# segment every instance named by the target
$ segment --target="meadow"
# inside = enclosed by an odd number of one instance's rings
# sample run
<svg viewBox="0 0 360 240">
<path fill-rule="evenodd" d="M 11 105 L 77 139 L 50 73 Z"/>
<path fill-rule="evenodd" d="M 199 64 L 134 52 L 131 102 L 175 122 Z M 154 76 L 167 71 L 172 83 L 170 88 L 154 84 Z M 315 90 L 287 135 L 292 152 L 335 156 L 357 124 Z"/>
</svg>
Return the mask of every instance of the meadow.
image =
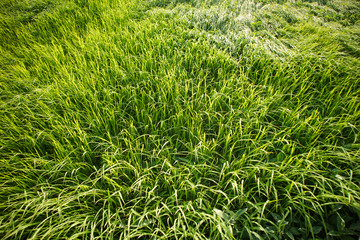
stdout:
<svg viewBox="0 0 360 240">
<path fill-rule="evenodd" d="M 360 230 L 360 2 L 354 0 L 60 0 L 1 0 L 0 5 L 0 239 L 7 239 L 239 239 L 330 239 L 359 240 Z"/>
</svg>

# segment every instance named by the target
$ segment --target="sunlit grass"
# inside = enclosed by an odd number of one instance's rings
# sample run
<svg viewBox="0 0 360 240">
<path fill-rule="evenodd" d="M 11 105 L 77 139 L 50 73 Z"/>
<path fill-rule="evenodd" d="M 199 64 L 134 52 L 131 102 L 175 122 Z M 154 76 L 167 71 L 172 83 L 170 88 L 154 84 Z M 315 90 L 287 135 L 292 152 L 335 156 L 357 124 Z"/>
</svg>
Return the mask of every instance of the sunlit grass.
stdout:
<svg viewBox="0 0 360 240">
<path fill-rule="evenodd" d="M 360 232 L 360 160 L 359 123 L 360 119 L 359 6 L 358 1 L 259 1 L 201 0 L 183 1 L 173 0 L 123 1 L 63 0 L 57 3 L 45 0 L 29 1 L 6 0 L 0 3 L 0 185 L 0 236 L 4 239 L 356 239 Z"/>
</svg>

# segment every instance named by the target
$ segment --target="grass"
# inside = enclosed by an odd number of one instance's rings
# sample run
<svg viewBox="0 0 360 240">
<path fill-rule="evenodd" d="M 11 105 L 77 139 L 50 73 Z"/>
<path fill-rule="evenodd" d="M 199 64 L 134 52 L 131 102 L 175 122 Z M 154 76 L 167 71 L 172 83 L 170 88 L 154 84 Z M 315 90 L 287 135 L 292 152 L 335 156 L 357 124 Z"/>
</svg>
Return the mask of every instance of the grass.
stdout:
<svg viewBox="0 0 360 240">
<path fill-rule="evenodd" d="M 149 0 L 143 1 L 103 0 L 62 0 L 57 3 L 47 0 L 3 0 L 0 4 L 0 227 L 1 239 L 358 239 L 360 232 L 360 138 L 360 42 L 359 1 L 347 0 L 276 1 L 272 0 Z"/>
</svg>

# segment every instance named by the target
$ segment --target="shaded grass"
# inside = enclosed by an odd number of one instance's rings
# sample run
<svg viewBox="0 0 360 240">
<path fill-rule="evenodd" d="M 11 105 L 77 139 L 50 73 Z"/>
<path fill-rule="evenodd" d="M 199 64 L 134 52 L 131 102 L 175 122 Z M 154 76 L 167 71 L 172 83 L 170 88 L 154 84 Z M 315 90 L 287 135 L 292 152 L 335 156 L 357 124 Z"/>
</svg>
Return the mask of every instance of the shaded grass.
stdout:
<svg viewBox="0 0 360 240">
<path fill-rule="evenodd" d="M 358 24 L 348 10 L 358 11 L 358 3 L 353 1 L 343 8 L 342 1 L 287 3 L 280 1 L 150 1 L 146 2 L 104 1 L 65 1 L 55 6 L 46 1 L 28 1 L 26 6 L 16 1 L 4 2 L 5 10 L 1 14 L 1 85 L 0 154 L 1 158 L 0 235 L 5 239 L 239 239 L 333 239 L 344 237 L 354 240 L 359 233 L 359 95 Z M 341 20 L 331 21 L 321 11 L 341 14 Z"/>
</svg>

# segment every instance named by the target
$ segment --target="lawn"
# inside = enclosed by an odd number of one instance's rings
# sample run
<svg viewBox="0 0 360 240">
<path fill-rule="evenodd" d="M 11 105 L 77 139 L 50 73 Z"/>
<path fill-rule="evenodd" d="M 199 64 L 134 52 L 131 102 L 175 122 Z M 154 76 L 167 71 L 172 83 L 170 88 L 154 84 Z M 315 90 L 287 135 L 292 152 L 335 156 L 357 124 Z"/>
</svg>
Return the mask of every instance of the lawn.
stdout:
<svg viewBox="0 0 360 240">
<path fill-rule="evenodd" d="M 102 0 L 1 0 L 0 5 L 0 239 L 7 239 L 255 239 L 332 239 L 359 240 L 360 229 L 360 2 L 354 0 Z"/>
</svg>

